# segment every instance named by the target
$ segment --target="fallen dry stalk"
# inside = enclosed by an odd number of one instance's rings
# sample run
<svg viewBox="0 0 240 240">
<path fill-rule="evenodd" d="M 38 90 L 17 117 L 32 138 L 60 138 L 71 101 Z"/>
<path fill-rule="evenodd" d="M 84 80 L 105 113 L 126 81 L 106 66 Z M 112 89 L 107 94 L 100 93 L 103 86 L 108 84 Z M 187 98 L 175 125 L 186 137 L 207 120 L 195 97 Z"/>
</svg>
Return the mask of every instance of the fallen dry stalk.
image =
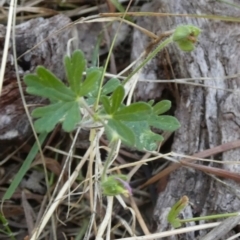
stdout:
<svg viewBox="0 0 240 240">
<path fill-rule="evenodd" d="M 140 188 L 143 188 L 149 185 L 154 183 L 164 177 L 165 177 L 182 166 L 186 166 L 194 168 L 214 175 L 217 176 L 226 178 L 231 179 L 235 181 L 240 182 L 240 174 L 234 173 L 223 169 L 205 166 L 200 165 L 192 163 L 189 162 L 192 161 L 196 161 L 196 159 L 187 158 L 183 158 L 183 159 L 178 162 L 180 163 L 174 163 L 148 180 L 147 182 L 140 186 Z M 204 158 L 227 151 L 238 148 L 240 147 L 240 140 L 236 140 L 228 143 L 225 143 L 216 147 L 202 151 L 191 156 L 194 158 Z"/>
</svg>

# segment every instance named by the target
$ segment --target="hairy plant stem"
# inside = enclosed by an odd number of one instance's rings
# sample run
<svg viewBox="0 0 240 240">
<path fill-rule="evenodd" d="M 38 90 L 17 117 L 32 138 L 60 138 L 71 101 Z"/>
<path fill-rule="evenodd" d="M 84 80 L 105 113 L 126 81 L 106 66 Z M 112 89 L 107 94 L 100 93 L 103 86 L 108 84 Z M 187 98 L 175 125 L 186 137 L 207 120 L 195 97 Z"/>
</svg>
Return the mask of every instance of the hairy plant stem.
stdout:
<svg viewBox="0 0 240 240">
<path fill-rule="evenodd" d="M 197 221 L 204 220 L 208 220 L 222 218 L 237 216 L 239 216 L 239 213 L 237 212 L 233 213 L 229 213 L 221 214 L 206 216 L 199 217 L 186 219 L 180 219 L 179 222 L 183 223 Z"/>
<path fill-rule="evenodd" d="M 106 159 L 101 177 L 101 182 L 104 182 L 106 180 L 107 176 L 107 171 L 113 158 L 114 158 L 115 153 L 117 149 L 119 140 L 117 139 L 115 140 L 113 140 L 109 145 L 110 150 Z"/>
<path fill-rule="evenodd" d="M 172 36 L 171 36 L 166 39 L 160 44 L 151 52 L 150 52 L 144 60 L 137 67 L 123 82 L 123 84 L 127 83 L 140 69 L 148 63 L 148 61 L 155 57 L 156 55 L 168 45 L 173 42 Z"/>
<path fill-rule="evenodd" d="M 8 238 L 9 236 L 11 240 L 16 240 L 16 239 L 13 234 L 11 230 L 8 225 L 8 222 L 4 216 L 4 214 L 3 216 L 0 212 L 0 220 L 2 223 L 3 228 L 4 227 L 7 234 L 8 234 Z"/>
</svg>

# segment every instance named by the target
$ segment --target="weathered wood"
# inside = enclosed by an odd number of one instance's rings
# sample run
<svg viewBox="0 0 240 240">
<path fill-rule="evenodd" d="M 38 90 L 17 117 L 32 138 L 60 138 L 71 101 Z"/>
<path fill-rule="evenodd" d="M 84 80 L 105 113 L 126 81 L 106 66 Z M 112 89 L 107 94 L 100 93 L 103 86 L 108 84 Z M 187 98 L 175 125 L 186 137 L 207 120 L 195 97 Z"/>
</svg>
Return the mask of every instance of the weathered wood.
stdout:
<svg viewBox="0 0 240 240">
<path fill-rule="evenodd" d="M 39 65 L 44 65 L 56 74 L 60 79 L 64 79 L 64 74 L 62 61 L 63 57 L 66 53 L 66 45 L 68 40 L 73 37 L 72 28 L 68 28 L 58 34 L 52 34 L 54 33 L 70 23 L 70 19 L 62 15 L 59 15 L 49 19 L 40 18 L 31 20 L 20 25 L 16 26 L 16 48 L 18 56 L 33 48 L 36 44 L 40 43 L 39 46 L 32 50 L 19 60 L 19 72 L 21 79 L 26 72 L 32 72 Z M 12 45 L 9 50 L 8 59 L 1 98 L 0 105 L 0 140 L 6 140 L 21 139 L 28 135 L 30 131 L 27 117 L 19 93 L 13 61 L 13 56 Z M 28 104 L 39 103 L 41 99 L 31 96 L 26 96 L 26 100 Z M 1 25 L 1 30 L 5 33 L 5 26 Z M 0 53 L 2 58 L 2 52 L 3 46 L 1 43 L 1 49 Z M 41 42 L 43 40 L 48 37 L 50 38 L 45 41 Z"/>
<path fill-rule="evenodd" d="M 167 49 L 177 78 L 193 78 L 193 82 L 205 85 L 205 87 L 199 87 L 188 85 L 179 85 L 180 100 L 178 101 L 175 114 L 181 123 L 181 128 L 175 133 L 172 151 L 183 154 L 191 155 L 205 149 L 213 147 L 223 143 L 239 139 L 239 132 L 240 96 L 238 92 L 227 91 L 227 89 L 239 89 L 240 77 L 229 80 L 224 80 L 223 76 L 236 74 L 238 70 L 238 65 L 240 61 L 239 24 L 198 18 L 170 17 L 154 18 L 144 17 L 144 21 L 149 23 L 143 27 L 159 32 L 170 30 L 181 24 L 192 24 L 201 28 L 202 32 L 196 48 L 192 53 L 183 53 L 173 44 Z M 186 208 L 183 213 L 184 218 L 230 212 L 237 212 L 240 208 L 240 201 L 237 195 L 240 190 L 239 185 L 229 180 L 225 180 L 228 187 L 216 181 L 202 172 L 185 168 L 181 168 L 170 175 L 166 189 L 159 194 L 154 214 L 158 225 L 158 231 L 170 229 L 165 217 L 170 207 L 184 195 L 188 196 L 193 205 Z M 238 11 L 232 7 L 215 1 L 194 1 L 154 0 L 150 3 L 146 4 L 141 11 L 170 13 L 209 14 L 233 16 L 238 16 Z M 156 90 L 156 84 L 145 83 L 145 88 L 139 87 L 136 95 L 147 97 L 150 89 L 155 89 L 155 97 L 166 85 L 162 84 L 161 88 Z M 224 161 L 239 161 L 240 148 L 224 153 L 216 158 Z M 206 234 L 206 230 L 170 238 L 168 239 L 195 239 Z M 159 57 L 152 64 L 152 72 L 156 75 L 156 79 L 161 79 L 156 70 L 158 66 L 162 64 L 163 59 Z M 217 166 L 239 173 L 239 165 L 223 165 Z M 197 79 L 201 77 L 211 77 L 211 80 L 204 81 Z M 141 79 L 149 79 L 148 72 L 144 73 Z M 226 240 L 226 235 L 221 238 Z M 137 52 L 138 48 L 132 51 Z M 194 222 L 187 225 L 194 225 Z"/>
</svg>

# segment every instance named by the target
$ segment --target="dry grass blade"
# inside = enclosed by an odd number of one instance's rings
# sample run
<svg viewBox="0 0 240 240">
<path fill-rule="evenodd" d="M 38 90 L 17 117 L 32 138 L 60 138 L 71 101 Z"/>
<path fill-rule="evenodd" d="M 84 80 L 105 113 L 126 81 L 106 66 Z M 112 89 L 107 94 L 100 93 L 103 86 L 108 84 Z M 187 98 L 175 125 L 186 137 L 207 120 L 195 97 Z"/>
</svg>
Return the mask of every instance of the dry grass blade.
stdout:
<svg viewBox="0 0 240 240">
<path fill-rule="evenodd" d="M 165 13 L 147 12 L 128 12 L 127 15 L 130 16 L 136 16 L 140 17 L 140 16 L 159 17 L 170 17 L 168 16 L 177 17 L 181 17 L 200 18 L 204 18 L 219 21 L 219 20 L 229 22 L 240 22 L 240 19 L 235 17 L 222 16 L 216 15 L 209 15 L 189 14 L 183 14 L 169 13 Z M 103 13 L 99 15 L 105 17 L 119 17 L 123 15 L 122 13 Z"/>
<path fill-rule="evenodd" d="M 105 216 L 98 229 L 97 235 L 96 236 L 96 240 L 102 240 L 103 238 L 104 233 L 108 225 L 108 223 L 112 221 L 111 219 L 112 213 L 113 202 L 114 198 L 113 196 L 109 196 L 108 198 L 107 196 L 107 201 L 108 203 Z"/>
<path fill-rule="evenodd" d="M 23 12 L 36 13 L 47 15 L 53 15 L 58 14 L 58 11 L 53 10 L 51 9 L 40 7 L 32 7 L 26 6 L 28 7 L 19 7 L 16 9 L 17 13 Z"/>
<path fill-rule="evenodd" d="M 239 148 L 240 144 L 240 141 L 238 140 L 230 142 L 229 142 L 213 148 L 212 149 L 208 149 L 201 152 L 193 155 L 193 157 L 198 157 L 203 158 L 207 157 L 220 153 L 233 149 Z M 175 163 L 173 164 L 156 175 L 154 176 L 141 186 L 141 188 L 142 188 L 157 181 L 162 178 L 168 175 L 175 170 L 182 166 L 180 163 Z M 189 160 L 190 159 L 183 159 L 179 162 L 181 162 L 187 165 Z M 230 175 L 229 176 L 230 178 Z"/>
<path fill-rule="evenodd" d="M 34 223 L 33 214 L 34 212 L 31 206 L 28 202 L 26 198 L 26 196 L 23 190 L 22 193 L 22 205 L 24 210 L 26 222 L 27 224 L 29 236 L 30 236 L 34 228 L 34 224 L 32 223 Z"/>
<path fill-rule="evenodd" d="M 14 11 L 14 6 L 16 6 L 16 0 L 11 0 L 10 5 L 10 7 L 8 15 L 7 31 L 6 32 L 5 40 L 3 54 L 1 63 L 0 74 L 0 97 L 1 95 L 4 78 L 6 64 L 7 60 L 7 56 L 10 42 L 11 29 L 13 21 Z"/>
<path fill-rule="evenodd" d="M 200 230 L 212 228 L 217 226 L 221 223 L 219 222 L 215 222 L 217 223 L 200 224 L 202 225 L 188 227 L 184 228 L 177 229 L 164 232 L 152 234 L 145 236 L 133 237 L 123 238 L 115 239 L 118 240 L 151 240 L 163 238 L 185 233 L 194 231 L 198 231 Z"/>
<path fill-rule="evenodd" d="M 64 185 L 55 199 L 55 200 L 52 204 L 37 228 L 33 234 L 31 238 L 31 240 L 37 240 L 39 236 L 43 230 L 46 225 L 48 221 L 51 217 L 53 213 L 56 209 L 63 199 L 64 195 L 75 180 L 78 176 L 79 172 L 81 169 L 83 165 L 87 160 L 90 154 L 90 149 L 88 149 L 88 150 L 85 154 L 82 160 L 76 168 L 75 170 L 68 180 Z"/>
<path fill-rule="evenodd" d="M 150 235 L 150 232 L 144 220 L 143 219 L 143 218 L 137 206 L 133 197 L 130 197 L 132 209 L 134 210 L 136 217 L 145 235 Z"/>
</svg>

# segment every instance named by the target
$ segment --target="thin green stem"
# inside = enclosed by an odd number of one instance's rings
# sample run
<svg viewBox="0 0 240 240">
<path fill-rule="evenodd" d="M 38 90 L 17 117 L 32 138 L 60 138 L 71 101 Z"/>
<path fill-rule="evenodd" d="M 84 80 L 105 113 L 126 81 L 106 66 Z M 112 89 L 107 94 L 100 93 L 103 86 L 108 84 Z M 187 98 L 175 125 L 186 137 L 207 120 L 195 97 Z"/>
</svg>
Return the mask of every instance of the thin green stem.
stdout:
<svg viewBox="0 0 240 240">
<path fill-rule="evenodd" d="M 101 176 L 101 180 L 103 183 L 106 178 L 107 176 L 107 171 L 116 151 L 118 145 L 118 141 L 120 140 L 114 140 L 113 142 L 109 144 L 110 152 L 109 152 L 106 160 L 104 164 L 103 172 Z"/>
<path fill-rule="evenodd" d="M 118 34 L 119 31 L 122 25 L 123 21 L 124 20 L 121 20 L 119 25 L 118 26 L 116 33 L 114 36 L 113 40 L 110 46 L 109 52 L 105 63 L 101 79 L 98 93 L 96 101 L 94 105 L 94 108 L 96 112 L 100 99 L 101 93 L 104 80 L 105 72 L 106 74 L 108 64 L 110 60 L 111 55 L 113 51 L 114 45 L 116 41 Z M 128 8 L 127 8 L 123 15 L 123 19 L 124 19 L 127 13 Z"/>
<path fill-rule="evenodd" d="M 179 222 L 183 223 L 195 221 L 206 220 L 208 220 L 222 218 L 237 216 L 240 214 L 237 212 L 234 213 L 219 214 L 215 215 L 207 216 L 192 218 L 188 219 L 179 219 Z"/>
<path fill-rule="evenodd" d="M 170 36 L 170 37 L 166 39 L 160 44 L 151 52 L 148 55 L 136 69 L 134 69 L 134 71 L 123 81 L 123 85 L 124 84 L 130 80 L 134 75 L 135 74 L 144 66 L 146 65 L 148 61 L 155 57 L 158 53 L 168 45 L 173 42 L 172 36 Z"/>
<path fill-rule="evenodd" d="M 114 44 L 116 40 L 117 36 L 117 34 L 115 34 L 114 38 L 109 50 L 109 54 L 108 55 L 103 69 L 103 73 L 102 74 L 100 83 L 97 97 L 94 107 L 95 111 L 96 111 L 100 100 L 101 92 L 104 80 L 105 72 L 106 74 L 108 64 L 110 60 L 111 54 L 113 50 Z"/>
<path fill-rule="evenodd" d="M 11 239 L 11 240 L 15 240 L 15 237 L 14 237 L 12 232 L 8 225 L 8 222 L 4 216 L 0 213 L 0 220 L 2 223 L 2 224 L 6 231 L 8 235 L 8 237 L 12 238 Z"/>
</svg>

